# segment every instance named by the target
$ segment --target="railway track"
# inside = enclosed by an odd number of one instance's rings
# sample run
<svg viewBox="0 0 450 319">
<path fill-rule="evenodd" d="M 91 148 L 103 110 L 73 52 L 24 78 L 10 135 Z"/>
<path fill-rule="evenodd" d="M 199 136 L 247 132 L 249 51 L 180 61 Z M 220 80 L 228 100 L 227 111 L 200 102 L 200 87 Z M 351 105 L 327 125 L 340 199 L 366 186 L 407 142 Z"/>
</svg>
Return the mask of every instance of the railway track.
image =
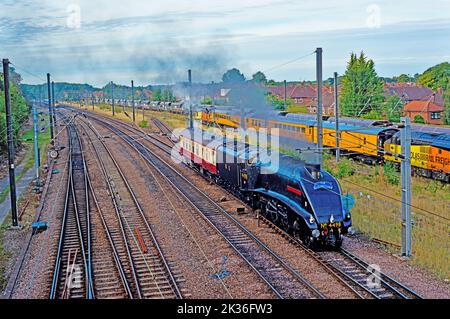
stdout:
<svg viewBox="0 0 450 319">
<path fill-rule="evenodd" d="M 80 121 L 81 126 L 95 154 L 114 206 L 113 210 L 103 210 L 101 220 L 103 227 L 107 233 L 109 244 L 113 248 L 115 261 L 125 293 L 130 298 L 179 298 L 183 297 L 176 281 L 177 277 L 166 259 L 138 200 L 123 172 L 102 138 L 94 128 Z"/>
<path fill-rule="evenodd" d="M 152 123 L 159 129 L 162 134 L 166 136 L 170 139 L 172 132 L 171 128 L 166 125 L 165 123 L 157 118 L 152 118 Z"/>
<path fill-rule="evenodd" d="M 262 216 L 257 216 L 267 225 L 279 233 L 291 243 L 305 251 L 341 280 L 357 294 L 361 298 L 390 299 L 421 299 L 420 295 L 384 273 L 374 265 L 370 264 L 346 250 L 341 248 L 337 251 L 314 251 L 308 248 L 298 239 L 292 236 L 285 231 Z"/>
<path fill-rule="evenodd" d="M 369 294 L 371 298 L 382 299 L 421 299 L 420 295 L 391 277 L 385 274 L 375 265 L 370 264 L 346 250 L 342 248 L 337 251 L 317 252 L 318 256 L 338 273 L 347 279 L 349 283 L 359 288 L 362 293 Z"/>
<path fill-rule="evenodd" d="M 353 290 L 358 297 L 363 298 L 390 299 L 413 299 L 422 298 L 417 293 L 377 269 L 360 258 L 343 249 L 336 251 L 313 251 L 305 247 L 298 239 L 294 238 L 273 224 L 271 225 L 284 235 L 288 240 L 306 251 L 331 272 Z M 116 120 L 112 120 L 113 123 L 128 131 L 134 135 L 138 132 L 149 142 L 160 149 L 165 153 L 170 154 L 173 146 L 149 134 Z M 147 150 L 140 150 L 140 154 L 146 154 Z M 121 131 L 120 135 L 124 138 L 125 133 Z M 264 220 L 269 223 L 271 221 Z"/>
<path fill-rule="evenodd" d="M 346 250 L 342 249 L 338 251 L 328 251 L 316 252 L 309 249 L 302 244 L 298 239 L 294 238 L 264 218 L 266 222 L 277 228 L 289 241 L 294 242 L 300 247 L 306 251 L 331 272 L 353 290 L 358 297 L 363 298 L 390 299 L 419 299 L 422 297 L 414 291 L 382 272 L 374 265 L 370 264 Z M 172 146 L 151 135 L 140 132 L 145 135 L 145 139 L 166 153 L 171 155 Z M 118 121 L 113 121 L 117 124 L 131 132 L 136 133 L 136 130 L 134 130 L 127 125 L 123 124 Z"/>
<path fill-rule="evenodd" d="M 78 134 L 75 128 L 72 124 L 68 124 L 67 128 L 69 137 L 69 172 L 65 196 L 65 201 L 62 222 L 49 299 L 85 298 L 90 299 L 94 298 L 91 262 L 91 238 L 90 215 L 89 201 L 86 176 L 86 167 L 82 153 L 81 144 Z"/>
<path fill-rule="evenodd" d="M 99 118 L 92 118 L 96 121 L 117 135 L 132 147 L 170 183 L 197 211 L 227 242 L 272 291 L 279 298 L 324 298 L 323 294 L 319 291 L 300 274 L 245 228 L 242 224 L 213 201 L 199 189 L 171 167 L 161 158 L 150 150 L 137 140 L 130 137 L 121 129 Z"/>
</svg>

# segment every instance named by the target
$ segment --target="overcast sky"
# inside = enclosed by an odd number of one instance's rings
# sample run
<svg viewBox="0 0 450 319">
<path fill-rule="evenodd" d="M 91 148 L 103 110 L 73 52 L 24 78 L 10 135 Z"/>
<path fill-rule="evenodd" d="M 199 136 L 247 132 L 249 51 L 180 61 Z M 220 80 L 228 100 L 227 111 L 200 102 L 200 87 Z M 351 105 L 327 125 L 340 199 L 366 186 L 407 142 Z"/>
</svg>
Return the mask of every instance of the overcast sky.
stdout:
<svg viewBox="0 0 450 319">
<path fill-rule="evenodd" d="M 0 0 L 0 57 L 7 57 L 17 66 L 26 83 L 38 83 L 43 81 L 20 70 L 24 69 L 43 78 L 50 71 L 56 81 L 85 82 L 100 86 L 111 80 L 127 85 L 132 78 L 137 84 L 166 83 L 185 80 L 187 69 L 192 68 L 194 81 L 218 81 L 226 68 L 237 67 L 248 77 L 258 70 L 266 71 L 267 77 L 279 80 L 306 80 L 315 78 L 315 56 L 311 55 L 284 66 L 277 66 L 310 53 L 317 47 L 323 47 L 324 78 L 330 77 L 334 71 L 343 73 L 350 53 L 363 51 L 374 60 L 378 74 L 382 76 L 391 76 L 403 73 L 416 74 L 435 64 L 450 60 L 450 0 L 408 0 L 386 1 L 344 0 L 337 1 L 325 0 L 194 0 L 187 1 L 176 0 L 38 0 Z"/>
</svg>

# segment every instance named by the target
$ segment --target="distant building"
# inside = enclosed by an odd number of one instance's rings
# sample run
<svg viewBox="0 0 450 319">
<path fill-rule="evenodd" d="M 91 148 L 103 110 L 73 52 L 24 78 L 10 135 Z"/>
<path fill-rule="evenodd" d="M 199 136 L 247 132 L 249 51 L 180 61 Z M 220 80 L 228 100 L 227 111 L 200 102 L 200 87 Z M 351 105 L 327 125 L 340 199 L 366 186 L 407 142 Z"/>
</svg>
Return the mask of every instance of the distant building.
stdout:
<svg viewBox="0 0 450 319">
<path fill-rule="evenodd" d="M 414 119 L 418 116 L 422 117 L 426 124 L 439 124 L 437 125 L 443 124 L 443 118 L 444 106 L 437 104 L 431 97 L 428 101 L 416 100 L 410 102 L 404 105 L 403 109 L 404 115 L 410 118 L 411 122 L 414 122 Z"/>
<path fill-rule="evenodd" d="M 422 85 L 417 85 L 414 83 L 408 83 L 386 83 L 385 86 L 384 91 L 387 96 L 397 95 L 400 99 L 406 103 L 413 101 L 428 101 L 431 99 L 438 105 L 443 106 L 444 103 L 441 90 L 435 92 L 429 88 Z"/>
<path fill-rule="evenodd" d="M 287 86 L 286 92 L 287 98 L 291 99 L 296 105 L 304 106 L 308 108 L 309 112 L 313 114 L 317 112 L 317 90 L 315 85 L 309 84 L 291 84 Z M 323 98 L 323 113 L 326 115 L 334 115 L 334 91 L 333 87 L 322 86 Z M 284 91 L 284 85 L 279 85 L 277 86 L 267 86 L 266 89 L 271 93 L 281 99 L 284 99 L 285 92 Z"/>
</svg>

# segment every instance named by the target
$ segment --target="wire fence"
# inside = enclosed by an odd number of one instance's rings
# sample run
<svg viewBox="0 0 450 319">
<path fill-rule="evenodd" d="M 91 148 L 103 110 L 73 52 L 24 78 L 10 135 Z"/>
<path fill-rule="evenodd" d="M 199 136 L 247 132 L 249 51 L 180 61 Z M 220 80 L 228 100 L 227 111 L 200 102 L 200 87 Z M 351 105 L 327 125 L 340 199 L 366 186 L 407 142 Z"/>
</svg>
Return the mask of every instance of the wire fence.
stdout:
<svg viewBox="0 0 450 319">
<path fill-rule="evenodd" d="M 341 180 L 341 183 L 344 193 L 352 194 L 356 199 L 355 206 L 352 210 L 353 223 L 356 229 L 365 234 L 370 238 L 374 238 L 392 244 L 389 248 L 394 253 L 399 254 L 402 241 L 402 222 L 401 213 L 402 203 L 398 199 L 392 198 L 388 198 L 376 190 L 372 190 L 360 187 L 354 183 Z M 412 260 L 419 265 L 430 269 L 443 278 L 448 278 L 449 274 L 449 248 L 450 224 L 447 219 L 443 219 L 441 215 L 435 214 L 426 214 L 419 209 L 413 207 L 411 212 L 412 218 L 412 245 L 413 255 Z M 445 200 L 440 203 L 443 207 L 450 205 L 450 202 Z M 434 207 L 440 204 L 438 203 L 434 203 Z"/>
</svg>

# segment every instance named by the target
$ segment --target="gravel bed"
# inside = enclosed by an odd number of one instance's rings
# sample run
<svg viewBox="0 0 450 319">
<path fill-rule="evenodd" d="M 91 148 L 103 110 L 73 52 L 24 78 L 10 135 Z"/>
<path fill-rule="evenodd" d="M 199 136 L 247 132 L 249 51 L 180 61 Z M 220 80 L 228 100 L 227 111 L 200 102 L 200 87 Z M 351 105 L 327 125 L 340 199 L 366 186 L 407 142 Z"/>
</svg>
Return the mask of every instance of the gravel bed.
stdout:
<svg viewBox="0 0 450 319">
<path fill-rule="evenodd" d="M 53 168 L 60 171 L 56 174 L 52 174 L 48 190 L 46 197 L 40 200 L 45 201 L 42 210 L 40 220 L 48 222 L 48 229 L 41 233 L 35 234 L 32 238 L 28 252 L 24 260 L 21 272 L 11 298 L 26 299 L 48 298 L 51 282 L 59 237 L 64 204 L 65 191 L 67 180 L 67 165 L 68 147 L 59 152 L 59 156 L 55 163 Z M 68 140 L 66 130 L 65 129 L 59 136 L 60 145 L 68 145 Z"/>
<path fill-rule="evenodd" d="M 371 242 L 363 237 L 358 236 L 346 237 L 343 247 L 347 249 L 367 262 L 377 264 L 381 266 L 381 270 L 417 292 L 426 298 L 450 298 L 450 285 L 448 281 L 443 281 L 436 278 L 431 274 L 420 268 L 409 263 L 405 260 L 393 255 L 386 251 L 379 245 Z M 253 215 L 249 214 L 240 215 L 234 214 L 245 226 L 278 253 L 285 258 L 306 277 L 315 283 L 314 276 L 320 281 L 320 276 L 316 272 L 317 268 L 309 266 L 309 259 L 305 259 L 305 254 L 301 252 L 299 248 L 295 248 L 284 239 L 280 240 L 281 236 L 266 226 L 258 227 Z M 242 203 L 217 185 L 210 183 L 197 173 L 182 165 L 174 165 L 172 166 L 217 201 L 221 206 L 229 212 L 236 212 L 236 207 L 243 207 Z M 154 150 L 157 154 L 170 160 L 168 156 L 163 152 L 155 147 L 150 142 L 145 142 L 146 146 Z M 329 295 L 327 288 L 322 288 L 327 296 L 333 297 L 346 298 L 347 296 L 339 291 L 336 297 L 336 292 L 331 291 Z M 220 201 L 225 198 L 228 200 Z"/>
<path fill-rule="evenodd" d="M 165 254 L 175 264 L 185 280 L 181 285 L 188 294 L 187 297 L 198 298 L 268 298 L 273 296 L 244 262 L 212 228 L 201 218 L 190 207 L 148 164 L 144 162 L 138 154 L 127 147 L 123 147 L 124 142 L 117 137 L 106 140 L 119 164 L 127 176 L 150 221 Z M 220 273 L 222 266 L 231 273 L 222 279 L 214 278 L 214 275 Z M 107 134 L 107 129 L 97 126 L 100 132 Z M 165 189 L 162 193 L 159 185 Z"/>
<path fill-rule="evenodd" d="M 419 293 L 422 297 L 427 298 L 450 299 L 450 283 L 439 279 L 420 267 L 412 265 L 408 260 L 397 255 L 392 254 L 384 250 L 382 245 L 370 241 L 363 236 L 351 236 L 344 239 L 343 247 L 368 263 L 380 266 L 380 270 L 384 273 L 397 280 L 408 287 Z"/>
</svg>

